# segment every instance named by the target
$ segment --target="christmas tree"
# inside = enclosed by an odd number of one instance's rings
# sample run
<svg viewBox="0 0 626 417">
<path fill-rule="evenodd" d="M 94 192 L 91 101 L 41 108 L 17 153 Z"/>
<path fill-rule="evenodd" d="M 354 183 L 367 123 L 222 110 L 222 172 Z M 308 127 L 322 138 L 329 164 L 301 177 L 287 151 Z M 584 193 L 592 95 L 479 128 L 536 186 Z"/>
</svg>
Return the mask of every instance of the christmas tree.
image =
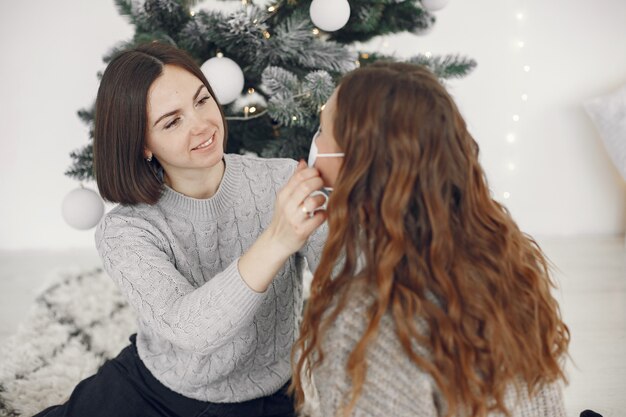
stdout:
<svg viewBox="0 0 626 417">
<path fill-rule="evenodd" d="M 227 153 L 251 152 L 267 157 L 305 158 L 318 123 L 319 111 L 331 94 L 339 78 L 348 71 L 381 59 L 392 60 L 398 59 L 377 52 L 360 50 L 355 45 L 379 36 L 407 31 L 417 35 L 429 30 L 436 20 L 432 11 L 447 2 L 439 0 L 316 0 L 276 0 L 269 4 L 258 5 L 252 0 L 229 0 L 241 2 L 241 7 L 230 13 L 208 10 L 193 11 L 196 0 L 115 0 L 119 13 L 127 17 L 136 30 L 133 39 L 116 45 L 103 59 L 106 64 L 119 50 L 141 43 L 152 41 L 168 42 L 187 51 L 201 66 L 225 111 L 229 130 Z M 403 61 L 427 66 L 442 79 L 465 76 L 476 66 L 475 60 L 455 55 L 437 56 L 418 54 Z M 77 180 L 93 180 L 92 147 L 91 140 L 85 147 L 71 153 L 73 163 L 65 174 Z M 93 108 L 78 111 L 79 117 L 92 128 L 93 122 Z"/>
</svg>

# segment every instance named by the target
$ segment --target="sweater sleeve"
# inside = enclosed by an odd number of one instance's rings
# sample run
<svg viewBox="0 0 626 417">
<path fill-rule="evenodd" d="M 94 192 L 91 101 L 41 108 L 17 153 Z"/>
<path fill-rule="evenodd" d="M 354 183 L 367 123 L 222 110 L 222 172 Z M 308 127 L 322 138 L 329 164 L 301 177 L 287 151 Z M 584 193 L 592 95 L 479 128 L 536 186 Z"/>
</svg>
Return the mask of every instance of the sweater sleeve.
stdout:
<svg viewBox="0 0 626 417">
<path fill-rule="evenodd" d="M 163 248 L 164 239 L 159 239 L 160 232 L 148 222 L 142 219 L 113 214 L 108 214 L 96 229 L 96 245 L 103 262 L 104 268 L 118 286 L 141 321 L 160 336 L 179 348 L 201 354 L 207 354 L 229 342 L 240 329 L 251 323 L 255 312 L 263 300 L 265 294 L 252 291 L 243 280 L 237 267 L 238 258 L 202 286 L 195 288 L 176 268 Z"/>
<path fill-rule="evenodd" d="M 404 352 L 395 334 L 392 318 L 386 314 L 381 322 L 377 337 L 370 344 L 366 355 L 367 371 L 362 391 L 350 415 L 356 417 L 392 415 L 398 417 L 407 417 L 411 416 L 432 417 L 438 416 L 437 400 L 432 379 L 413 364 Z M 321 415 L 331 417 L 340 416 L 342 408 L 349 403 L 352 386 L 346 367 L 349 356 L 364 333 L 366 327 L 365 314 L 372 299 L 357 292 L 351 299 L 324 336 L 322 344 L 324 359 L 320 366 L 313 371 L 314 382 L 319 398 L 319 408 Z"/>
</svg>

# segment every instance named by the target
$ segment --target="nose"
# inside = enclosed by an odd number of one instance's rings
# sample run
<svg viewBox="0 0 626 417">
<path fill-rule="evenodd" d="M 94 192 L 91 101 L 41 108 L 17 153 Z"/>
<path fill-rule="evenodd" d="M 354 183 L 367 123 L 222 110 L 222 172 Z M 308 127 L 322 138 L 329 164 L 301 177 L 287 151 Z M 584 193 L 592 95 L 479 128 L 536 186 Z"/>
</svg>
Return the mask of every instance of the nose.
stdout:
<svg viewBox="0 0 626 417">
<path fill-rule="evenodd" d="M 191 124 L 190 133 L 195 136 L 196 135 L 200 135 L 205 133 L 209 130 L 211 122 L 205 117 L 203 117 L 202 113 L 194 110 L 191 120 Z"/>
</svg>

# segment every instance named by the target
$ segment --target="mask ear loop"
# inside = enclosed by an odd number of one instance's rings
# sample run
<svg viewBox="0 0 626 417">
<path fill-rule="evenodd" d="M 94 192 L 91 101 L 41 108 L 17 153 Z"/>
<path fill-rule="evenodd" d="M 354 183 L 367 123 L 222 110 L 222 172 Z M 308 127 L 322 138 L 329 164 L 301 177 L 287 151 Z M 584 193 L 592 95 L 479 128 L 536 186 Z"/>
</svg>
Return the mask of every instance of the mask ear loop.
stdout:
<svg viewBox="0 0 626 417">
<path fill-rule="evenodd" d="M 325 200 L 323 204 L 317 207 L 312 211 L 310 213 L 311 217 L 315 212 L 322 210 L 327 210 L 327 207 L 329 199 L 329 192 L 323 189 L 322 190 L 318 190 L 314 191 L 310 194 L 309 193 L 309 197 L 314 197 L 319 195 L 323 196 Z"/>
</svg>

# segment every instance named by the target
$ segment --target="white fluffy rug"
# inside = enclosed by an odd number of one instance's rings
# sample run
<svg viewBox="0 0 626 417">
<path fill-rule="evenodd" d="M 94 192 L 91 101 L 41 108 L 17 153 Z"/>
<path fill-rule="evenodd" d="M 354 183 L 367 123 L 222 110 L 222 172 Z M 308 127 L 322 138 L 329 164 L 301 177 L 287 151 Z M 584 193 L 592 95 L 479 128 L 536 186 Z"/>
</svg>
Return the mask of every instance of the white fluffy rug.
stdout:
<svg viewBox="0 0 626 417">
<path fill-rule="evenodd" d="M 0 416 L 31 416 L 49 406 L 61 403 L 67 398 L 77 383 L 94 373 L 106 359 L 116 356 L 129 342 L 127 337 L 136 331 L 133 314 L 110 278 L 100 269 L 76 273 L 62 273 L 39 295 L 28 316 L 24 318 L 16 334 L 7 339 L 0 348 Z"/>
<path fill-rule="evenodd" d="M 128 338 L 136 329 L 133 313 L 111 279 L 100 269 L 60 273 L 37 298 L 28 316 L 23 319 L 18 331 L 0 346 L 0 417 L 29 417 L 51 405 L 60 404 L 67 399 L 75 386 L 83 379 L 95 373 L 105 360 L 114 357 L 129 343 Z M 309 386 L 308 400 L 301 417 L 318 414 L 316 394 Z M 310 281 L 309 273 L 304 280 Z"/>
</svg>

